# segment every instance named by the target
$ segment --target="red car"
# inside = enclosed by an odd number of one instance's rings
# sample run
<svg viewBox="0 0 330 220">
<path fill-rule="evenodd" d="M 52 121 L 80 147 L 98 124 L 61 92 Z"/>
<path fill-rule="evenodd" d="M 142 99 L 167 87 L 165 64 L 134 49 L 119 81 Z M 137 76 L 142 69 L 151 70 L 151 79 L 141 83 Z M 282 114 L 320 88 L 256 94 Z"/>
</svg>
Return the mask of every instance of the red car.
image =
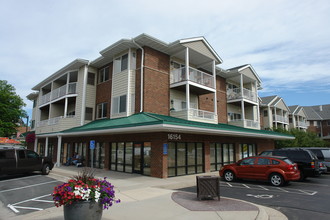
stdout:
<svg viewBox="0 0 330 220">
<path fill-rule="evenodd" d="M 268 180 L 274 186 L 282 186 L 287 182 L 300 179 L 300 173 L 296 164 L 286 157 L 272 156 L 254 156 L 252 157 L 248 157 L 240 160 L 236 163 L 223 166 L 219 172 L 220 176 L 224 178 L 226 182 L 231 182 L 237 179 L 245 179 L 264 180 Z"/>
</svg>

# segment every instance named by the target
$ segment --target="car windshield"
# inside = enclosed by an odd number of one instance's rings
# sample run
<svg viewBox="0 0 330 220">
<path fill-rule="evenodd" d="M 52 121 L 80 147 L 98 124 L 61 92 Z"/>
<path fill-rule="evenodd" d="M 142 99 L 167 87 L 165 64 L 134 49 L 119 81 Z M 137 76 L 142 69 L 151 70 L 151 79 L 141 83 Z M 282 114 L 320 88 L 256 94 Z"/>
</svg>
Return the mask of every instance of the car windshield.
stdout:
<svg viewBox="0 0 330 220">
<path fill-rule="evenodd" d="M 330 158 L 330 148 L 329 150 L 327 149 L 323 149 L 325 150 L 321 150 L 324 156 L 324 158 Z"/>
<path fill-rule="evenodd" d="M 284 162 L 288 164 L 294 164 L 290 159 L 286 158 L 282 160 L 284 161 Z"/>
</svg>

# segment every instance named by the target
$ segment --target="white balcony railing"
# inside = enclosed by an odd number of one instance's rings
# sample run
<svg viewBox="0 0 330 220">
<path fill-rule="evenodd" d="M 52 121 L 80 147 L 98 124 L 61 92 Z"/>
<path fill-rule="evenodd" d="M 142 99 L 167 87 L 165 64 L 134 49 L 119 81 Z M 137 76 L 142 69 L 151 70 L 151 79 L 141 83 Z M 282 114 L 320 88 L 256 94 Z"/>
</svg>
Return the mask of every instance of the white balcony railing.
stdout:
<svg viewBox="0 0 330 220">
<path fill-rule="evenodd" d="M 57 117 L 52 118 L 45 120 L 40 121 L 37 123 L 37 127 L 41 127 L 53 125 L 57 125 L 60 121 L 62 119 L 66 117 L 62 116 L 59 116 Z M 69 115 L 71 116 L 67 116 L 66 118 L 75 118 L 75 115 Z"/>
<path fill-rule="evenodd" d="M 214 84 L 213 75 L 208 74 L 199 70 L 189 67 L 189 81 L 191 81 L 199 84 L 205 86 L 212 88 L 215 88 Z M 184 67 L 176 69 L 175 69 L 171 71 L 171 84 L 180 82 L 186 80 L 186 68 Z"/>
<path fill-rule="evenodd" d="M 217 123 L 217 117 L 215 113 L 213 112 L 206 111 L 192 108 L 188 109 L 184 109 L 175 111 L 176 110 L 171 111 L 171 116 L 188 120 L 196 121 L 213 123 Z"/>
<path fill-rule="evenodd" d="M 230 120 L 228 123 L 231 125 L 233 125 L 246 128 L 259 129 L 260 127 L 260 125 L 258 121 L 251 120 L 247 119 L 233 119 L 235 120 Z"/>
<path fill-rule="evenodd" d="M 61 86 L 61 87 L 55 89 L 49 93 L 46 94 L 41 97 L 41 101 L 40 105 L 42 105 L 51 101 L 69 94 L 75 94 L 76 92 L 76 82 L 72 83 L 70 83 L 66 85 Z"/>
<path fill-rule="evenodd" d="M 289 123 L 289 121 L 288 117 L 283 116 L 279 115 L 276 115 L 276 118 L 275 115 L 273 115 L 273 121 L 276 122 Z"/>
<path fill-rule="evenodd" d="M 243 97 L 242 97 L 242 93 L 240 88 L 237 88 L 233 89 L 228 89 L 227 92 L 227 100 L 232 100 L 241 99 L 243 98 L 254 102 L 257 102 L 257 93 L 247 89 L 243 88 Z"/>
<path fill-rule="evenodd" d="M 303 121 L 297 121 L 297 125 L 298 127 L 307 128 L 307 123 Z"/>
<path fill-rule="evenodd" d="M 50 102 L 51 98 L 51 93 L 48 93 L 44 95 L 41 97 L 40 105 L 42 105 L 46 103 Z"/>
</svg>

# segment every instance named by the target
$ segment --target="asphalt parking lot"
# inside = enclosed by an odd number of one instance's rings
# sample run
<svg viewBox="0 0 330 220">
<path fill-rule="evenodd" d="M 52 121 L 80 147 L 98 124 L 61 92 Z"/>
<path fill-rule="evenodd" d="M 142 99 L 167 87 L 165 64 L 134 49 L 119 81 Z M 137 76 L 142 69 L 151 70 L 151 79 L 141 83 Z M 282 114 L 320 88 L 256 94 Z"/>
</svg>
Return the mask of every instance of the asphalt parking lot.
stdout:
<svg viewBox="0 0 330 220">
<path fill-rule="evenodd" d="M 0 207 L 0 213 L 5 213 L 11 215 L 23 215 L 35 211 L 46 209 L 54 206 L 51 194 L 54 187 L 60 183 L 59 181 L 46 176 L 43 176 L 39 174 L 33 174 L 29 175 L 0 176 L 0 200 L 2 204 L 2 207 Z"/>
<path fill-rule="evenodd" d="M 270 207 L 279 210 L 291 220 L 307 220 L 311 219 L 326 220 L 330 219 L 329 199 L 330 197 L 330 174 L 325 174 L 321 176 L 313 178 L 308 178 L 302 182 L 291 182 L 287 185 L 283 187 L 275 187 L 270 185 L 269 183 L 256 181 L 249 181 L 243 180 L 229 183 L 222 180 L 220 182 L 220 195 L 222 196 L 239 199 Z M 196 192 L 196 187 L 178 189 L 180 190 L 192 192 Z"/>
</svg>

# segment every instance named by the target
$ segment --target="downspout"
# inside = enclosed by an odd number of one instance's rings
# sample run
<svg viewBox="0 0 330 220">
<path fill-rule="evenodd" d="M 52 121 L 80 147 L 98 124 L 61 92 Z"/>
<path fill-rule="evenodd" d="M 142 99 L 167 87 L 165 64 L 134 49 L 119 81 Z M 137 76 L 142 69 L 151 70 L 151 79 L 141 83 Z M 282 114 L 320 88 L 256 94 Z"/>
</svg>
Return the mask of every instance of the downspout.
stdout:
<svg viewBox="0 0 330 220">
<path fill-rule="evenodd" d="M 144 73 L 143 69 L 144 67 L 143 62 L 144 64 L 144 49 L 132 39 L 132 41 L 137 47 L 141 49 L 141 73 L 140 71 L 141 77 L 141 85 L 140 90 L 141 88 L 140 95 L 140 112 L 143 112 L 143 92 L 144 86 L 143 88 Z"/>
</svg>

